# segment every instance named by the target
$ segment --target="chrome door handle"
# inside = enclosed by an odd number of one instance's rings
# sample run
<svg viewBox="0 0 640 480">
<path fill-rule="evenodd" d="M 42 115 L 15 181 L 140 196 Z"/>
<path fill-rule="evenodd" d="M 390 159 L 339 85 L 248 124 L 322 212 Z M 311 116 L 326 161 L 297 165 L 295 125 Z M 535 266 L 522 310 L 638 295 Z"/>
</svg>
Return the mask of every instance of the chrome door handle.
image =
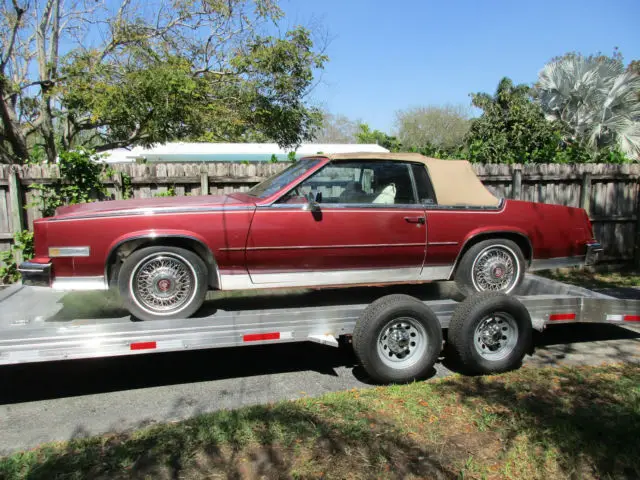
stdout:
<svg viewBox="0 0 640 480">
<path fill-rule="evenodd" d="M 406 216 L 408 217 L 404 217 L 404 220 L 409 223 L 425 224 L 426 220 L 425 217 L 412 217 Z"/>
</svg>

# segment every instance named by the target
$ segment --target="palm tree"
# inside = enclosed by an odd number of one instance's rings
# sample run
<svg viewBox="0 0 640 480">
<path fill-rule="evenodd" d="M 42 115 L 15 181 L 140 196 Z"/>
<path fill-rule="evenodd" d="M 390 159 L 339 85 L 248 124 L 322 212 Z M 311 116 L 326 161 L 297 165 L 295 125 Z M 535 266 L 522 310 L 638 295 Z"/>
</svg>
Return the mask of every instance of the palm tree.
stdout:
<svg viewBox="0 0 640 480">
<path fill-rule="evenodd" d="M 559 120 L 567 126 L 567 140 L 584 145 L 594 150 L 606 147 L 617 148 L 628 156 L 636 159 L 640 157 L 640 102 L 637 95 L 640 90 L 640 76 L 632 71 L 626 71 L 620 59 L 603 56 L 582 57 L 582 55 L 570 54 L 549 63 L 540 71 L 534 94 L 548 119 Z"/>
</svg>

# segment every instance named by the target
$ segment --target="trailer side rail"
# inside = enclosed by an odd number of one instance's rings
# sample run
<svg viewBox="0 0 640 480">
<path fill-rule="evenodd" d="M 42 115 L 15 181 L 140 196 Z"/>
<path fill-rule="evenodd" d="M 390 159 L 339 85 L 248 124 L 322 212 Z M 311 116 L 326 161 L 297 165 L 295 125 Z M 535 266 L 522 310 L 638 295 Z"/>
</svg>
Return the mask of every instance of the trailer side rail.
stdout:
<svg viewBox="0 0 640 480">
<path fill-rule="evenodd" d="M 368 304 L 357 304 L 233 311 L 219 310 L 208 317 L 135 323 L 128 318 L 110 319 L 79 319 L 68 321 L 51 321 L 38 316 L 31 316 L 15 308 L 0 308 L 0 365 L 61 360 L 104 357 L 175 351 L 303 341 L 310 341 L 338 347 L 338 338 L 352 334 L 357 321 Z M 640 301 L 616 299 L 549 280 L 529 279 L 529 295 L 517 297 L 529 311 L 534 328 L 541 331 L 549 325 L 568 323 L 608 323 L 620 325 L 640 325 Z M 442 328 L 447 329 L 458 302 L 451 299 L 424 300 L 437 316 Z M 6 306 L 11 298 L 2 301 Z"/>
</svg>

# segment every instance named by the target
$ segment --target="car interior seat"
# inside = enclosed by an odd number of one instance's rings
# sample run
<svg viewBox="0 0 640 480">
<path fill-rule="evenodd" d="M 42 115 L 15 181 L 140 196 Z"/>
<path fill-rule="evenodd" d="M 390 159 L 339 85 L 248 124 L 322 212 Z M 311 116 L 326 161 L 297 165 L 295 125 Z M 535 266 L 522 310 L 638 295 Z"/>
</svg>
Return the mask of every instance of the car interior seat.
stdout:
<svg viewBox="0 0 640 480">
<path fill-rule="evenodd" d="M 415 203 L 413 196 L 413 188 L 411 184 L 410 177 L 404 172 L 394 173 L 382 170 L 377 173 L 375 182 L 377 195 L 372 203 L 405 204 L 410 204 Z"/>
<path fill-rule="evenodd" d="M 338 198 L 338 203 L 360 203 L 364 201 L 365 194 L 360 183 L 356 181 L 351 181 L 346 185 L 344 190 L 341 193 Z"/>
</svg>

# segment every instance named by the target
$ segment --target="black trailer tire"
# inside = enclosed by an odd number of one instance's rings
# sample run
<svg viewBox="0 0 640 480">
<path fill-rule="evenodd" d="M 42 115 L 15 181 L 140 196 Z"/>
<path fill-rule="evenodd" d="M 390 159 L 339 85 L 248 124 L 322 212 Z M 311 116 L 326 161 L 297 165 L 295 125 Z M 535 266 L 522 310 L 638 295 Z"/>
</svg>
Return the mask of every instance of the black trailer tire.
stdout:
<svg viewBox="0 0 640 480">
<path fill-rule="evenodd" d="M 468 297 L 456 307 L 449 326 L 447 340 L 452 352 L 465 369 L 471 373 L 486 374 L 505 372 L 519 367 L 532 342 L 532 327 L 530 315 L 525 306 L 516 298 L 497 292 L 482 292 Z"/>
<path fill-rule="evenodd" d="M 442 349 L 442 330 L 438 318 L 428 306 L 411 296 L 395 294 L 383 297 L 375 301 L 368 306 L 357 321 L 353 334 L 353 346 L 357 357 L 373 381 L 381 383 L 404 383 L 424 378 L 430 373 Z"/>
<path fill-rule="evenodd" d="M 456 269 L 454 279 L 461 292 L 466 295 L 484 291 L 499 291 L 505 293 L 515 293 L 523 280 L 527 266 L 525 258 L 519 246 L 512 240 L 496 238 L 481 241 L 472 246 L 465 252 Z"/>
<path fill-rule="evenodd" d="M 208 291 L 207 278 L 207 265 L 196 253 L 182 248 L 169 246 L 152 246 L 135 251 L 124 262 L 118 276 L 118 289 L 124 305 L 134 317 L 140 320 L 165 320 L 191 317 L 201 306 Z"/>
</svg>

